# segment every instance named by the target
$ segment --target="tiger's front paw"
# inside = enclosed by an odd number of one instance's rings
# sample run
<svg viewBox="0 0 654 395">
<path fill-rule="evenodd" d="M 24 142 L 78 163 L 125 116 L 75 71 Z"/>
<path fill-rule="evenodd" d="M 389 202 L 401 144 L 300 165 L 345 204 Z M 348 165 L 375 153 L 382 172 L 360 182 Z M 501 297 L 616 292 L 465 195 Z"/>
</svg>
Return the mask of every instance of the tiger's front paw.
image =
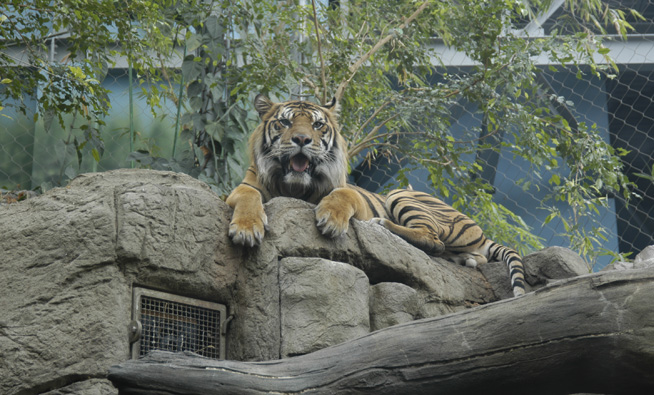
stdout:
<svg viewBox="0 0 654 395">
<path fill-rule="evenodd" d="M 250 247 L 261 244 L 266 230 L 268 229 L 267 217 L 262 208 L 261 209 L 248 211 L 245 213 L 234 214 L 229 228 L 229 236 L 234 244 L 247 246 Z"/>
<path fill-rule="evenodd" d="M 349 230 L 349 221 L 352 216 L 345 207 L 339 207 L 325 198 L 318 205 L 315 210 L 316 216 L 316 224 L 322 234 L 328 237 L 335 238 L 344 235 Z"/>
</svg>

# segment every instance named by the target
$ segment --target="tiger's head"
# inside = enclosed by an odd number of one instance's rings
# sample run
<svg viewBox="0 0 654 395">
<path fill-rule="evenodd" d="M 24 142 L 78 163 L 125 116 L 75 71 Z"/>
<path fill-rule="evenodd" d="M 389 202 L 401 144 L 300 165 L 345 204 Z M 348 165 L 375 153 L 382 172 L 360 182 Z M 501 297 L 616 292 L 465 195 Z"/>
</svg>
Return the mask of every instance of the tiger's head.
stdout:
<svg viewBox="0 0 654 395">
<path fill-rule="evenodd" d="M 336 188 L 345 186 L 347 173 L 347 155 L 345 142 L 340 134 L 337 120 L 338 106 L 335 99 L 324 106 L 305 101 L 291 101 L 275 103 L 263 95 L 258 95 L 253 102 L 259 114 L 261 121 L 249 141 L 251 160 L 251 164 L 256 167 L 259 182 L 265 187 L 272 197 L 277 196 L 293 197 L 312 202 L 316 202 Z"/>
</svg>

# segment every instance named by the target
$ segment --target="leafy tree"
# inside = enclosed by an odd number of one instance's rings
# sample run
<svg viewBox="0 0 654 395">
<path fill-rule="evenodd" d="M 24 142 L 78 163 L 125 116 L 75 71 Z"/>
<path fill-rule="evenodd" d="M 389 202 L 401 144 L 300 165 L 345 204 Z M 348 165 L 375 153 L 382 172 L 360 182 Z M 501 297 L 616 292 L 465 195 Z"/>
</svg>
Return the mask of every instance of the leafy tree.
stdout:
<svg viewBox="0 0 654 395">
<path fill-rule="evenodd" d="M 555 192 L 542 205 L 552 213 L 547 219 L 562 218 L 573 246 L 592 262 L 600 251 L 596 247 L 603 237 L 601 226 L 589 233 L 581 224 L 607 203 L 607 192 L 630 195 L 630 183 L 621 171 L 620 154 L 600 138 L 598 129 L 582 122 L 571 122 L 550 110 L 563 100 L 549 91 L 533 58 L 546 55 L 562 66 L 576 68 L 579 78 L 595 78 L 615 71 L 602 40 L 608 26 L 623 37 L 630 28 L 628 17 L 639 17 L 638 13 L 614 9 L 597 0 L 565 0 L 566 16 L 558 20 L 550 37 L 528 38 L 520 29 L 550 7 L 552 1 L 473 0 L 413 1 L 355 0 L 330 2 L 258 0 L 83 1 L 71 0 L 21 2 L 16 0 L 0 7 L 1 50 L 20 43 L 28 49 L 30 67 L 15 68 L 16 60 L 0 51 L 0 62 L 5 97 L 17 98 L 41 84 L 48 86 L 40 101 L 41 117 L 51 117 L 71 112 L 85 119 L 83 141 L 75 145 L 91 143 L 101 156 L 102 142 L 94 137 L 109 104 L 98 82 L 116 57 L 124 56 L 142 81 L 156 82 L 154 89 L 143 92 L 156 114 L 162 100 L 172 99 L 179 107 L 175 119 L 181 130 L 177 147 L 191 147 L 160 158 L 149 152 L 135 152 L 130 157 L 145 166 L 185 171 L 208 181 L 220 193 L 226 193 L 241 179 L 245 161 L 243 142 L 255 122 L 248 102 L 259 91 L 282 99 L 304 98 L 326 103 L 333 95 L 341 102 L 341 129 L 348 142 L 351 164 L 387 158 L 402 162 L 401 183 L 406 170 L 417 167 L 428 168 L 434 191 L 477 220 L 496 241 L 511 244 L 520 239 L 522 252 L 541 247 L 540 240 L 531 234 L 522 220 L 492 200 L 492 188 L 481 176 L 484 164 L 476 159 L 480 152 L 504 149 L 532 164 L 533 178 L 539 178 L 543 169 L 560 169 L 550 180 Z M 431 43 L 436 39 L 464 53 L 477 64 L 469 70 L 435 77 L 441 62 Z M 476 105 L 483 126 L 456 137 L 450 131 L 453 107 L 460 99 Z M 54 65 L 42 59 L 48 36 L 65 32 L 70 43 L 69 63 Z M 550 203 L 559 200 L 572 206 L 572 217 L 566 217 Z M 170 63 L 182 52 L 181 73 Z M 603 64 L 595 63 L 595 54 L 606 58 Z M 119 50 L 108 44 L 120 41 Z"/>
</svg>

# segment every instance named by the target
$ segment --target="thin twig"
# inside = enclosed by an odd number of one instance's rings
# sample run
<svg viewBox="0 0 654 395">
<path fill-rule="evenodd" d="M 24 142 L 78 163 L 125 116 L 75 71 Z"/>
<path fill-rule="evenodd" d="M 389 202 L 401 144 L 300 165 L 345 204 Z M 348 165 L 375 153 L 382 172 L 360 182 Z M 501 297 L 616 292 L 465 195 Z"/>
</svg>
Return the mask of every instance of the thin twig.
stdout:
<svg viewBox="0 0 654 395">
<path fill-rule="evenodd" d="M 434 164 L 440 166 L 446 166 L 451 164 L 454 162 L 451 160 L 446 160 L 445 162 L 434 159 L 425 158 L 416 156 L 408 152 L 403 152 L 404 156 L 417 162 Z M 398 145 L 391 143 L 370 143 L 363 147 L 363 149 L 376 147 L 374 148 L 386 147 L 389 149 L 398 150 Z M 394 157 L 399 160 L 399 157 L 393 154 Z M 370 156 L 376 156 L 369 153 Z M 365 160 L 369 161 L 369 157 Z"/>
<path fill-rule="evenodd" d="M 390 143 L 377 143 L 369 142 L 365 144 L 360 144 L 356 146 L 360 148 L 359 152 L 369 148 L 377 148 L 385 146 L 388 146 L 392 148 L 397 149 L 397 145 Z M 392 134 L 387 134 L 390 135 Z"/>
<path fill-rule="evenodd" d="M 316 7 L 315 0 L 312 0 L 313 18 L 314 25 L 316 34 L 317 44 L 317 49 L 321 67 L 321 80 L 323 89 L 322 94 L 321 103 L 326 105 L 327 82 L 326 84 L 325 68 L 324 59 L 322 54 L 321 47 L 320 27 L 318 23 Z"/>
<path fill-rule="evenodd" d="M 165 65 L 165 63 L 161 53 L 158 53 L 157 55 L 159 62 L 159 68 L 162 74 L 164 81 L 168 83 L 169 94 L 167 96 L 171 98 L 176 106 L 177 106 L 178 102 L 178 98 L 174 95 L 173 91 L 174 89 L 171 82 L 171 79 L 168 73 L 167 68 Z"/>
<path fill-rule="evenodd" d="M 378 124 L 364 137 L 362 141 L 368 141 L 372 139 L 377 138 L 376 135 L 378 132 L 384 125 L 398 117 L 401 114 L 397 113 L 396 113 L 384 120 L 380 123 Z"/>
<path fill-rule="evenodd" d="M 380 107 L 376 109 L 374 113 L 361 125 L 355 133 L 352 138 L 352 141 L 356 141 L 358 139 L 359 135 L 372 121 L 385 107 L 391 103 L 391 101 L 390 100 L 386 100 Z"/>
<path fill-rule="evenodd" d="M 319 97 L 320 96 L 320 92 L 319 87 L 314 84 L 313 81 L 306 76 L 304 76 L 303 78 L 302 76 L 302 81 L 308 85 L 314 91 L 314 95 L 315 97 Z"/>
<path fill-rule="evenodd" d="M 348 155 L 350 159 L 360 153 L 363 149 L 363 145 L 382 137 L 393 135 L 395 133 L 389 133 L 378 135 L 377 134 L 382 127 L 387 123 L 391 121 L 399 116 L 399 114 L 395 114 L 383 121 L 372 129 L 361 142 L 357 143 L 349 153 Z"/>
<path fill-rule="evenodd" d="M 367 30 L 368 25 L 366 21 L 364 21 L 360 29 L 355 36 L 355 38 L 361 37 L 365 34 L 367 34 Z M 364 30 L 366 30 L 366 33 L 364 33 Z"/>
</svg>

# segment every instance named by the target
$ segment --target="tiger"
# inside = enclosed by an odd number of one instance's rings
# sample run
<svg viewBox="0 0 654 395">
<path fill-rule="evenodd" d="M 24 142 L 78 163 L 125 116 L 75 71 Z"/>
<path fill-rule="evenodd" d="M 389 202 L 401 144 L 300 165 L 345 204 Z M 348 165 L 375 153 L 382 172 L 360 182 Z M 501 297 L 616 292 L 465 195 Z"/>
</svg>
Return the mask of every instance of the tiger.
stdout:
<svg viewBox="0 0 654 395">
<path fill-rule="evenodd" d="M 315 204 L 316 225 L 325 237 L 336 238 L 348 232 L 350 218 L 377 223 L 430 255 L 443 257 L 458 264 L 474 267 L 489 261 L 500 260 L 507 264 L 514 297 L 525 294 L 524 268 L 521 256 L 515 250 L 494 242 L 486 237 L 480 227 L 470 218 L 434 196 L 410 189 L 396 189 L 384 196 L 347 183 L 348 165 L 347 147 L 338 125 L 339 105 L 335 98 L 323 105 L 301 100 L 274 102 L 261 93 L 254 98 L 254 106 L 261 120 L 248 141 L 250 165 L 241 184 L 236 187 L 225 201 L 233 210 L 228 235 L 234 244 L 252 247 L 261 244 L 269 223 L 262 204 L 275 197 L 291 197 Z"/>
</svg>

